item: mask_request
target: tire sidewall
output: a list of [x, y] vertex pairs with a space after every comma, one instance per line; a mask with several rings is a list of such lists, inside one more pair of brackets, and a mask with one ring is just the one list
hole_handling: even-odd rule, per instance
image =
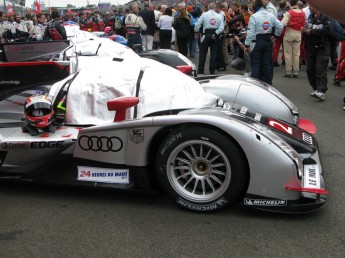
[[[175, 201], [181, 206], [191, 210], [202, 211], [212, 211], [226, 206], [237, 200], [239, 196], [242, 192], [246, 181], [247, 175], [245, 159], [237, 144], [223, 134], [213, 129], [205, 127], [188, 127], [174, 130], [173, 132], [168, 135], [159, 147], [156, 160], [156, 168], [157, 178], [162, 189]], [[167, 163], [170, 155], [174, 149], [182, 143], [191, 140], [202, 140], [213, 144], [220, 148], [227, 158], [230, 164], [231, 177], [230, 182], [228, 187], [222, 195], [216, 199], [210, 202], [196, 202], [186, 199], [178, 194], [171, 185], [168, 178]]]

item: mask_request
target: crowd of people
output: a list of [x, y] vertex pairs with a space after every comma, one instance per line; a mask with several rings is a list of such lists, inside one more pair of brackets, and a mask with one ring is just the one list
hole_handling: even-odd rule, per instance
[[9, 42], [31, 41], [50, 40], [67, 40], [66, 30], [60, 20], [61, 17], [57, 11], [52, 11], [52, 13], [39, 13], [35, 15], [28, 14], [23, 17], [19, 15], [11, 14], [7, 15], [6, 13], [0, 11], [0, 43]]
[[[335, 20], [322, 13], [304, 0], [288, 0], [274, 1], [280, 5], [276, 6], [269, 0], [248, 0], [247, 4], [229, 3], [223, 0], [215, 3], [211, 2], [206, 6], [194, 1], [187, 2], [183, 1], [175, 6], [169, 5], [169, 1], [144, 2], [143, 5], [133, 2], [127, 7], [111, 10], [106, 13], [84, 11], [77, 14], [70, 12], [61, 17], [55, 10], [50, 14], [27, 15], [23, 17], [16, 15], [7, 15], [1, 12], [0, 37], [2, 41], [13, 41], [19, 39], [40, 40], [49, 39], [53, 40], [66, 39], [66, 34], [63, 28], [62, 22], [72, 21], [79, 24], [80, 28], [87, 31], [105, 31], [117, 34], [127, 38], [129, 47], [137, 51], [149, 51], [155, 48], [170, 49], [175, 42], [177, 51], [186, 56], [193, 59], [199, 49], [198, 74], [204, 74], [207, 55], [210, 52], [209, 73], [213, 75], [216, 71], [225, 72], [228, 65], [271, 85], [275, 67], [285, 65], [285, 78], [298, 78], [301, 65], [307, 65], [307, 73], [309, 82], [313, 90], [311, 96], [324, 101], [327, 88], [327, 69], [337, 70], [334, 85], [340, 86], [341, 82], [345, 77], [345, 42], [343, 35], [343, 26]], [[340, 41], [342, 46], [339, 58], [337, 50]], [[280, 64], [280, 54], [283, 48]]]

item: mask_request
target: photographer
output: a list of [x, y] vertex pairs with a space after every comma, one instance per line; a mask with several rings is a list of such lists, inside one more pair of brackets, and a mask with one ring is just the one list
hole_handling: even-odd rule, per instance
[[[247, 29], [247, 28], [251, 14], [249, 11], [248, 5], [241, 5], [239, 11], [240, 14], [233, 19], [228, 23], [229, 28], [233, 28], [229, 32], [233, 35], [240, 35], [242, 29]], [[232, 41], [233, 47], [238, 54], [239, 55], [235, 55], [233, 61], [238, 57], [240, 57], [240, 53], [238, 53], [238, 46], [236, 42], [237, 41]]]
[[250, 57], [245, 51], [246, 48], [244, 44], [246, 37], [246, 31], [244, 30], [242, 30], [239, 36], [235, 35], [234, 35], [232, 39], [236, 42], [240, 49], [239, 56], [239, 58], [235, 60], [231, 63], [232, 68], [234, 68], [238, 70], [243, 70], [243, 74], [247, 76], [250, 76], [251, 74], [251, 68]]

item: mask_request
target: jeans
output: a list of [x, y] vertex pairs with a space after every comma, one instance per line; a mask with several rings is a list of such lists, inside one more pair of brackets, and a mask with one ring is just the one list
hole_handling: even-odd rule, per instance
[[210, 46], [210, 55], [211, 53], [209, 68], [210, 74], [214, 74], [215, 73], [217, 52], [218, 41], [212, 39], [212, 34], [206, 34], [200, 45], [199, 59], [198, 72], [199, 73], [204, 73], [204, 68], [206, 60], [208, 49]]
[[233, 60], [234, 60], [238, 58], [239, 58], [239, 48], [237, 44], [238, 43], [234, 43], [232, 47]]
[[[143, 51], [142, 46], [142, 42], [141, 35], [139, 34], [135, 34], [133, 35], [128, 35], [128, 37], [127, 46], [134, 50], [135, 52], [139, 52], [139, 53]], [[139, 46], [133, 46], [135, 45], [141, 45]]]
[[195, 55], [197, 44], [198, 39], [195, 38], [194, 34], [193, 32], [189, 39], [189, 53], [190, 57], [195, 57]]
[[270, 39], [268, 40], [257, 40], [257, 41], [254, 48], [251, 52], [250, 54], [251, 66], [251, 76], [272, 85], [273, 72], [272, 67], [272, 56], [273, 46], [271, 41]]

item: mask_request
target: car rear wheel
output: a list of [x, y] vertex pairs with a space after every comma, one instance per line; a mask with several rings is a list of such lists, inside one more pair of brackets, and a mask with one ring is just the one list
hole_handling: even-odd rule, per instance
[[204, 127], [189, 127], [183, 129], [181, 128], [174, 131], [163, 141], [159, 148], [156, 161], [156, 170], [158, 180], [162, 189], [180, 205], [191, 210], [204, 211], [208, 211], [218, 209], [231, 203], [237, 199], [242, 192], [246, 182], [247, 174], [247, 167], [245, 159], [239, 147], [230, 139], [215, 130]]

